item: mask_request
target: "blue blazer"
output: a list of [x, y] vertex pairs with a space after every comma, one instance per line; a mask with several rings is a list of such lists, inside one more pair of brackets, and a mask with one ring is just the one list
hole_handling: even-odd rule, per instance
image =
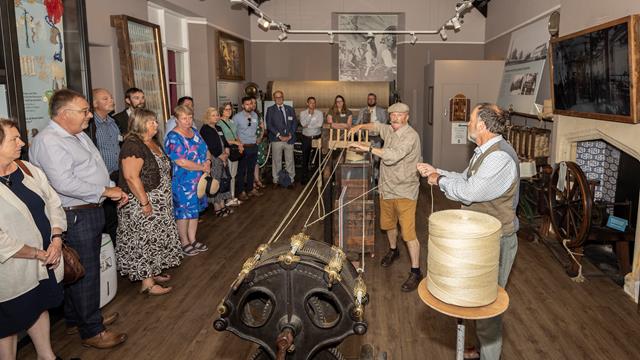
[[268, 131], [269, 140], [273, 142], [275, 141], [279, 141], [278, 136], [292, 135], [291, 139], [288, 142], [288, 144], [294, 144], [296, 140], [297, 118], [294, 109], [290, 106], [283, 104], [287, 117], [286, 120], [276, 104], [274, 104], [267, 109], [265, 118]]

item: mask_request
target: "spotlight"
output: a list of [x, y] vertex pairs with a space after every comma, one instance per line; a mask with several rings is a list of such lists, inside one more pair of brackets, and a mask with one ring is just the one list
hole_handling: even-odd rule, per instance
[[411, 33], [411, 37], [409, 42], [410, 42], [411, 45], [415, 45], [416, 41], [417, 43], [417, 38], [415, 34], [416, 33]]
[[371, 32], [369, 32], [365, 35], [369, 38], [373, 38], [374, 36], [375, 35]]
[[269, 20], [265, 19], [263, 15], [261, 15], [261, 17], [257, 20], [259, 27], [263, 29], [264, 31], [268, 31], [270, 27], [271, 24]]
[[442, 27], [439, 33], [442, 40], [445, 41], [447, 40], [447, 35], [445, 27]]
[[462, 14], [473, 7], [472, 1], [467, 1], [469, 0], [457, 4], [455, 9], [456, 13], [460, 15]]
[[457, 15], [450, 20], [453, 27], [454, 31], [459, 31], [461, 27], [461, 21], [459, 17]]
[[328, 33], [329, 37], [329, 44], [334, 44], [335, 38], [335, 34], [332, 32], [330, 32]]
[[279, 36], [278, 34], [278, 40], [280, 41], [284, 41], [288, 36], [286, 32], [284, 31], [283, 30]]
[[230, 3], [233, 5], [237, 4], [241, 4], [245, 1], [241, 0], [230, 0]]

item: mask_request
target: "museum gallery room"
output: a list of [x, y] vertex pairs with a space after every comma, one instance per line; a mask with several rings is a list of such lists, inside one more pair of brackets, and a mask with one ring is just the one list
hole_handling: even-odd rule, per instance
[[636, 0], [55, 0], [0, 1], [0, 359], [272, 359], [276, 360], [551, 359], [640, 359], [640, 249], [634, 245], [640, 237], [640, 2]]

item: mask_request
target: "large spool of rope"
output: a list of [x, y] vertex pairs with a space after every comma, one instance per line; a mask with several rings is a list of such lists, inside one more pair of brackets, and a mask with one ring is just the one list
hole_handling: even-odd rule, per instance
[[498, 271], [500, 250], [501, 222], [493, 216], [469, 210], [446, 210], [433, 213], [429, 218], [428, 267], [428, 290], [438, 299], [449, 304], [466, 307], [476, 307], [488, 305], [496, 300], [498, 289]]

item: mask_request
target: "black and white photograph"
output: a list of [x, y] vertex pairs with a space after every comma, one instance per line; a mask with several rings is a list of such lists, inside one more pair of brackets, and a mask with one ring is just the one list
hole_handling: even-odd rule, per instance
[[[344, 81], [392, 81], [397, 79], [397, 61], [396, 36], [387, 34], [382, 35], [352, 34], [340, 35], [339, 42], [339, 80]], [[398, 16], [393, 14], [384, 15], [376, 14], [338, 14], [339, 30], [397, 30]]]
[[528, 73], [523, 76], [522, 84], [521, 95], [531, 95], [534, 93], [537, 79], [537, 73]]
[[524, 76], [522, 75], [524, 74], [516, 74], [511, 77], [510, 93], [513, 95], [517, 95], [521, 93], [521, 90]]
[[553, 76], [555, 109], [578, 112], [593, 113], [627, 116], [631, 115], [630, 92], [629, 37], [627, 22], [555, 43], [553, 47]]

